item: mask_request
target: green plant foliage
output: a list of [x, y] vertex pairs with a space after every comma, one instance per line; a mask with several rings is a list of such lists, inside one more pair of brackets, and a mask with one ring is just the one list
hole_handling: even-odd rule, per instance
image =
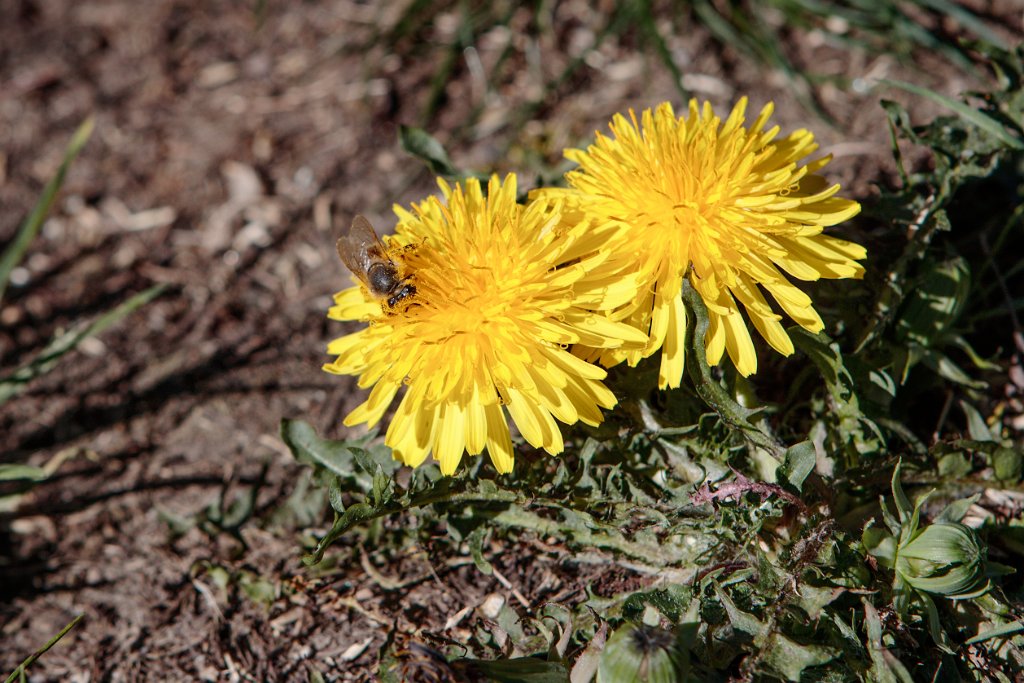
[[991, 589], [991, 582], [986, 580], [986, 552], [975, 531], [960, 522], [970, 504], [976, 502], [977, 496], [952, 503], [939, 515], [934, 523], [921, 528], [921, 508], [933, 492], [921, 496], [912, 507], [900, 482], [901, 465], [897, 464], [892, 479], [892, 493], [896, 514], [882, 500], [882, 514], [889, 533], [867, 524], [862, 535], [862, 543], [869, 554], [876, 558], [881, 565], [894, 572], [893, 592], [895, 609], [904, 620], [915, 603], [927, 612], [932, 638], [944, 649], [952, 653], [949, 637], [940, 627], [936, 608], [931, 596], [941, 596], [954, 600], [980, 597]]
[[73, 619], [59, 632], [44, 645], [24, 660], [6, 679], [5, 683], [24, 683], [28, 680], [27, 676], [27, 672], [30, 666], [35, 663], [38, 659], [55, 645], [66, 635], [82, 621], [85, 615], [78, 615]]
[[46, 479], [48, 475], [44, 469], [27, 465], [11, 464], [0, 465], [0, 481], [30, 481], [37, 482]]
[[[59, 330], [42, 350], [14, 369], [0, 369], [0, 406], [22, 393], [32, 381], [50, 372], [86, 339], [99, 334], [118, 323], [165, 291], [165, 285], [156, 285], [129, 297], [120, 304], [89, 321], [82, 321], [67, 330]], [[79, 126], [69, 142], [58, 170], [44, 188], [32, 211], [22, 224], [11, 242], [0, 255], [0, 300], [4, 296], [10, 281], [11, 273], [29, 250], [58, 194], [71, 164], [89, 140], [94, 127], [94, 120], [90, 117]], [[58, 453], [43, 467], [30, 466], [23, 463], [0, 463], [0, 514], [7, 515], [15, 512], [24, 494], [37, 484], [51, 477], [66, 457]], [[0, 528], [4, 527], [7, 520], [0, 516]]]
[[47, 184], [32, 211], [22, 224], [13, 241], [0, 253], [0, 300], [2, 300], [10, 279], [11, 273], [24, 256], [32, 242], [37, 235], [62, 185], [67, 172], [71, 164], [88, 141], [94, 127], [94, 121], [91, 117], [82, 123], [73, 135], [68, 145], [63, 159], [55, 175]]
[[681, 659], [675, 651], [674, 635], [670, 632], [644, 625], [627, 624], [622, 626], [609, 638], [601, 656], [597, 677], [598, 683], [672, 683], [685, 674], [677, 664], [677, 659]]
[[[499, 578], [505, 548], [556, 547], [566, 567], [598, 567], [633, 579], [614, 592], [587, 585], [584, 596], [543, 605], [503, 604], [491, 618], [474, 618], [468, 638], [442, 652], [422, 646], [389, 644], [381, 654], [381, 680], [434, 676], [437, 680], [566, 681], [798, 680], [903, 682], [935, 679], [1012, 681], [1024, 668], [1020, 577], [1011, 570], [1024, 564], [1024, 524], [1003, 500], [1019, 500], [1024, 444], [999, 393], [1017, 350], [1010, 334], [993, 344], [988, 323], [1014, 330], [1024, 283], [1022, 108], [1023, 53], [973, 45], [995, 74], [993, 89], [953, 102], [910, 88], [917, 95], [939, 101], [954, 114], [914, 127], [900, 106], [886, 103], [902, 184], [883, 191], [866, 218], [890, 248], [871, 251], [876, 271], [858, 290], [826, 290], [821, 304], [841, 318], [820, 335], [791, 327], [796, 354], [748, 379], [706, 362], [707, 310], [699, 295], [685, 284], [687, 385], [675, 391], [657, 391], [657, 360], [611, 369], [607, 382], [620, 401], [601, 426], [564, 428], [565, 452], [555, 459], [519, 449], [513, 475], [496, 475], [485, 459], [471, 458], [453, 477], [443, 477], [434, 465], [400, 468], [373, 433], [350, 440], [324, 439], [307, 423], [285, 420], [280, 433], [296, 460], [310, 468], [301, 486], [321, 491], [327, 517], [304, 560], [322, 567], [368, 541], [394, 549], [427, 537], [487, 576]], [[459, 176], [442, 147], [425, 133], [408, 129], [402, 143], [439, 173]], [[935, 163], [918, 171], [904, 168], [896, 141], [928, 147]], [[877, 5], [867, 1], [842, 9], [867, 32]], [[817, 3], [786, 2], [787, 11], [816, 12]], [[973, 208], [981, 196], [991, 205], [982, 219]], [[907, 23], [908, 40], [927, 41]], [[315, 506], [302, 512], [315, 528]], [[949, 58], [967, 53], [947, 45]]]
[[457, 169], [449, 157], [443, 146], [438, 140], [422, 129], [402, 125], [399, 129], [399, 143], [401, 148], [410, 155], [419, 159], [425, 163], [432, 174], [449, 179], [459, 180], [471, 177], [483, 177], [478, 174], [470, 173]]
[[[165, 287], [161, 285], [153, 287], [130, 298], [120, 305], [100, 316], [90, 323], [78, 325], [75, 329], [55, 335], [48, 345], [32, 359], [12, 371], [0, 373], [0, 405], [22, 391], [29, 382], [53, 369], [63, 356], [74, 349], [86, 338], [98, 334], [113, 325], [163, 292]], [[15, 238], [0, 255], [0, 300], [8, 286], [11, 273], [24, 256], [38, 233], [62, 185], [69, 167], [88, 141], [94, 127], [94, 120], [90, 117], [77, 129], [67, 147], [61, 164], [53, 178], [48, 182], [35, 206], [20, 228]]]
[[0, 405], [20, 393], [33, 380], [51, 371], [65, 355], [74, 350], [83, 340], [100, 333], [117, 323], [158, 296], [166, 290], [165, 285], [156, 285], [129, 298], [119, 305], [90, 322], [81, 324], [70, 330], [57, 334], [47, 346], [26, 363], [0, 378]]
[[[941, 117], [924, 126], [913, 127], [905, 110], [893, 102], [882, 102], [890, 117], [894, 143], [893, 150], [903, 182], [899, 189], [884, 193], [872, 212], [882, 219], [907, 229], [909, 236], [898, 257], [891, 263], [867, 325], [863, 329], [856, 349], [860, 353], [876, 342], [902, 312], [897, 327], [904, 338], [935, 350], [958, 340], [956, 322], [973, 298], [984, 310], [991, 308], [990, 291], [974, 292], [980, 275], [1018, 266], [1014, 261], [1002, 266], [994, 257], [1020, 226], [1018, 211], [1020, 189], [1006, 186], [1007, 174], [1019, 173], [1024, 132], [1024, 78], [1021, 47], [1013, 54], [994, 47], [978, 45], [995, 75], [998, 86], [989, 92], [966, 94], [971, 104], [938, 98], [958, 115]], [[895, 142], [898, 137], [931, 150], [935, 169], [912, 173], [902, 165], [902, 156]], [[974, 210], [979, 197], [985, 197], [989, 209], [983, 225], [976, 224]], [[993, 278], [1007, 290], [1006, 274]], [[977, 354], [965, 348], [972, 361], [977, 365]], [[926, 290], [916, 295], [916, 285], [923, 285]], [[1004, 313], [1006, 301], [998, 302]], [[916, 85], [914, 92], [925, 95]], [[928, 91], [931, 100], [939, 97]], [[904, 301], [914, 291], [912, 301]]]
[[[310, 563], [320, 562], [327, 547], [346, 533], [367, 521], [429, 507], [445, 518], [449, 531], [476, 548], [479, 566], [486, 570], [486, 563], [480, 551], [483, 524], [562, 536], [574, 547], [616, 552], [659, 565], [687, 563], [712, 543], [712, 539], [694, 534], [686, 516], [665, 514], [673, 507], [672, 500], [684, 501], [686, 485], [677, 483], [675, 488], [641, 483], [622, 472], [628, 465], [607, 463], [613, 454], [595, 441], [583, 446], [589, 461], [581, 461], [577, 471], [571, 471], [564, 462], [540, 462], [500, 481], [482, 477], [479, 466], [447, 479], [429, 465], [415, 470], [407, 485], [401, 486], [389, 475], [398, 469], [387, 450], [378, 446], [371, 452], [357, 446], [367, 441], [332, 441], [320, 439], [307, 423], [286, 420], [282, 424], [282, 437], [300, 463], [312, 464], [321, 483], [329, 488], [335, 517], [331, 530], [319, 541], [316, 551], [305, 559]], [[584, 495], [587, 490], [601, 497], [599, 505]], [[636, 493], [648, 498], [648, 504], [634, 502]], [[593, 460], [599, 457], [606, 463], [598, 465]], [[639, 530], [625, 534], [623, 527]]]
[[281, 586], [275, 582], [244, 569], [235, 569], [210, 562], [202, 561], [192, 568], [193, 579], [202, 578], [208, 580], [223, 594], [236, 590], [240, 591], [249, 600], [259, 605], [268, 606], [280, 595]]

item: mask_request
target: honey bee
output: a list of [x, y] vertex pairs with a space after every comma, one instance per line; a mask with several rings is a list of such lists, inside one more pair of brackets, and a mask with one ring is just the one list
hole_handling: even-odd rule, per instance
[[396, 262], [388, 254], [387, 248], [381, 241], [369, 221], [363, 215], [357, 215], [347, 233], [338, 239], [336, 246], [339, 256], [347, 268], [364, 284], [371, 294], [380, 299], [385, 300], [388, 308], [393, 308], [400, 302], [416, 294], [416, 288], [410, 281], [412, 276], [403, 274], [402, 264]]

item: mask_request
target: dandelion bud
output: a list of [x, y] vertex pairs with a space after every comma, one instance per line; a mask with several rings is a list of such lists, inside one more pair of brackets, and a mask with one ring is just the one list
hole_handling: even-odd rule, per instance
[[938, 522], [927, 527], [896, 552], [895, 569], [907, 584], [919, 590], [952, 598], [972, 593], [983, 579], [985, 555], [983, 548], [974, 530], [960, 523]]
[[611, 637], [603, 650], [597, 677], [598, 683], [671, 683], [680, 680], [676, 665], [676, 656], [675, 638], [670, 632], [644, 625], [626, 624], [618, 629]]

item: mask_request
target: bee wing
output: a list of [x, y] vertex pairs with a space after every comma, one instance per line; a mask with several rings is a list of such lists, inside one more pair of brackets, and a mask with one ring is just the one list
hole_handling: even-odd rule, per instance
[[369, 221], [361, 215], [357, 215], [348, 231], [338, 239], [336, 245], [339, 256], [347, 268], [365, 284], [367, 283], [367, 271], [372, 263], [389, 260], [386, 254], [386, 250]]

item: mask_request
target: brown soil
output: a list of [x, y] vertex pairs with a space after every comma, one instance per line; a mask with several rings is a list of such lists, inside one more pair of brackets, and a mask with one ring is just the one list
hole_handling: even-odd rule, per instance
[[[56, 476], [28, 494], [6, 532], [0, 523], [0, 673], [8, 672], [78, 613], [86, 619], [32, 669], [35, 680], [306, 680], [314, 669], [330, 680], [372, 680], [379, 651], [394, 634], [431, 634], [435, 644], [465, 636], [476, 615], [447, 625], [451, 616], [493, 594], [524, 613], [548, 601], [574, 602], [587, 586], [610, 594], [649, 580], [621, 570], [612, 572], [529, 538], [492, 558], [506, 582], [481, 574], [467, 557], [435, 556], [427, 546], [392, 552], [337, 549], [338, 567], [320, 578], [301, 566], [301, 527], [274, 516], [303, 474], [276, 436], [281, 417], [304, 418], [330, 437], [345, 434], [339, 420], [362, 399], [352, 382], [322, 373], [326, 342], [350, 330], [325, 318], [330, 295], [348, 282], [332, 246], [339, 227], [361, 212], [379, 226], [390, 225], [390, 204], [419, 200], [434, 188], [428, 171], [398, 149], [398, 124], [423, 125], [445, 142], [459, 165], [494, 172], [521, 171], [526, 179], [604, 126], [614, 112], [680, 99], [671, 75], [637, 30], [608, 39], [556, 88], [551, 86], [607, 20], [581, 0], [559, 3], [540, 21], [524, 10], [513, 11], [507, 28], [481, 27], [472, 53], [456, 52], [448, 82], [427, 117], [432, 85], [459, 25], [458, 3], [442, 4], [410, 35], [394, 36], [406, 3], [284, 3], [102, 0], [0, 0], [0, 242], [8, 241], [57, 166], [70, 133], [87, 115], [96, 114], [96, 133], [72, 169], [57, 205], [0, 309], [0, 358], [7, 369], [32, 356], [59, 329], [103, 311], [155, 282], [170, 285], [165, 295], [69, 357], [58, 369], [0, 408], [0, 461], [42, 463], [66, 457]], [[828, 172], [850, 196], [869, 201], [872, 184], [887, 182], [893, 170], [884, 113], [859, 79], [899, 77], [954, 94], [975, 85], [961, 72], [929, 54], [900, 65], [891, 57], [837, 50], [820, 32], [786, 30], [783, 48], [797, 64], [829, 76], [813, 95], [836, 122], [834, 128], [801, 107], [788, 80], [692, 26], [667, 40], [692, 92], [724, 110], [745, 94], [755, 109], [773, 99], [782, 131], [810, 127], [837, 159]], [[244, 543], [194, 528], [175, 535], [173, 519], [191, 517], [260, 483], [254, 522], [241, 528]], [[277, 588], [266, 605], [252, 599], [234, 583], [221, 590], [218, 567], [264, 578]], [[1003, 30], [1021, 19], [1009, 2], [1004, 9]]]

